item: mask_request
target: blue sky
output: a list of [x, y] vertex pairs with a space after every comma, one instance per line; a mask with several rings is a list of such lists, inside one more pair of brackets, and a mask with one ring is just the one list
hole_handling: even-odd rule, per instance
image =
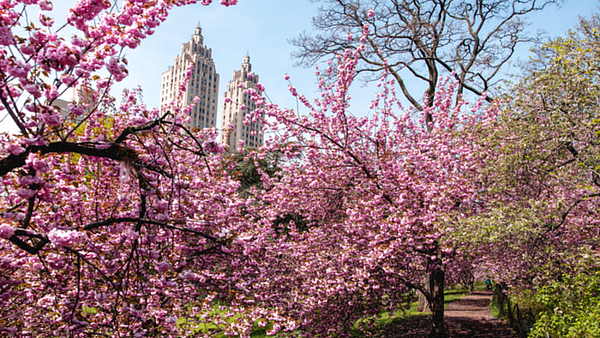
[[[283, 77], [285, 73], [290, 74], [292, 83], [297, 87], [299, 92], [310, 98], [317, 97], [314, 70], [294, 66], [295, 60], [291, 59], [290, 54], [293, 50], [287, 40], [311, 29], [311, 19], [316, 12], [319, 4], [309, 0], [239, 0], [239, 5], [227, 7], [219, 5], [217, 0], [210, 6], [197, 5], [175, 8], [165, 22], [135, 50], [128, 50], [124, 53], [129, 61], [129, 77], [114, 88], [113, 95], [119, 97], [121, 88], [142, 86], [145, 103], [150, 107], [158, 107], [161, 75], [173, 62], [175, 57], [180, 53], [182, 43], [188, 42], [199, 21], [202, 28], [205, 43], [212, 51], [221, 82], [219, 88], [219, 108], [222, 103], [222, 94], [234, 71], [240, 68], [245, 52], [249, 52], [254, 72], [260, 76], [260, 82], [266, 86], [269, 97], [281, 106], [296, 107], [295, 99], [288, 93], [287, 84]], [[532, 14], [529, 18], [533, 30], [541, 29], [546, 31], [551, 38], [562, 34], [577, 23], [578, 15], [586, 16], [597, 11], [599, 2], [595, 0], [566, 0], [561, 9], [552, 7], [542, 12]], [[373, 90], [357, 85], [353, 93], [353, 103], [352, 110], [354, 114], [364, 114], [369, 101], [373, 96]], [[55, 0], [55, 10], [65, 10], [71, 1]], [[0, 131], [11, 129], [7, 118], [0, 126]], [[528, 49], [524, 47], [518, 57], [526, 58]], [[519, 69], [514, 67], [507, 72], [515, 72]]]
[[169, 67], [180, 52], [182, 43], [189, 41], [196, 25], [199, 21], [203, 31], [205, 45], [211, 48], [217, 71], [220, 75], [219, 98], [219, 107], [222, 103], [222, 96], [234, 70], [239, 70], [246, 52], [250, 55], [253, 71], [259, 75], [259, 81], [266, 86], [269, 97], [274, 101], [295, 105], [287, 89], [288, 82], [283, 79], [285, 73], [290, 74], [291, 80], [301, 91], [312, 95], [314, 91], [314, 70], [294, 67], [295, 61], [289, 57], [293, 49], [286, 40], [310, 28], [311, 18], [315, 14], [317, 6], [308, 0], [240, 0], [238, 5], [227, 7], [219, 5], [217, 0], [210, 6], [197, 5], [174, 9], [168, 19], [137, 49], [126, 53], [127, 57], [130, 62], [130, 75], [122, 84], [128, 87], [141, 85], [144, 93], [144, 101], [151, 107], [158, 106], [161, 74]]
[[[213, 55], [221, 81], [219, 88], [220, 100], [233, 71], [239, 69], [244, 55], [248, 50], [254, 72], [260, 75], [260, 81], [266, 86], [269, 97], [281, 106], [295, 107], [296, 103], [287, 90], [287, 82], [282, 78], [285, 73], [290, 74], [292, 83], [309, 98], [317, 96], [314, 70], [294, 66], [295, 62], [290, 56], [293, 48], [286, 40], [311, 29], [311, 20], [318, 8], [318, 2], [307, 0], [239, 0], [239, 5], [228, 7], [220, 6], [217, 0], [210, 6], [196, 5], [175, 9], [164, 24], [136, 50], [126, 52], [130, 63], [130, 76], [122, 84], [129, 87], [142, 85], [145, 101], [151, 107], [158, 106], [161, 74], [172, 64], [176, 55], [180, 52], [182, 43], [189, 41], [196, 25], [200, 22], [203, 32], [205, 44], [212, 49]], [[566, 0], [561, 9], [551, 7], [542, 12], [534, 13], [529, 17], [532, 30], [544, 29], [550, 37], [561, 35], [576, 24], [579, 15], [587, 15], [598, 10], [599, 1], [595, 0]], [[364, 89], [357, 85], [353, 94], [355, 103], [353, 107], [354, 113], [364, 110], [372, 96], [373, 91]], [[528, 48], [523, 48], [518, 58], [526, 58]], [[505, 71], [512, 72], [519, 71], [516, 66]], [[362, 90], [368, 94], [362, 95], [355, 93]]]

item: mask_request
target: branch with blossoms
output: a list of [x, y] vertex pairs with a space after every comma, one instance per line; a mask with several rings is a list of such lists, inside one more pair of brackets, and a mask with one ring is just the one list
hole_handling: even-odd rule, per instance
[[[305, 98], [299, 99], [309, 111], [305, 114], [289, 109], [281, 109], [273, 104], [264, 104], [254, 116], [265, 116], [266, 130], [277, 130], [278, 134], [266, 142], [265, 150], [278, 152], [298, 159], [281, 163], [282, 175], [276, 179], [266, 178], [267, 191], [255, 195], [256, 206], [248, 206], [252, 215], [272, 227], [264, 245], [269, 266], [260, 267], [269, 270], [263, 293], [273, 294], [264, 306], [285, 308], [294, 317], [302, 319], [302, 328], [310, 335], [325, 335], [332, 330], [341, 335], [349, 334], [347, 323], [404, 305], [411, 290], [421, 290], [435, 305], [436, 337], [443, 335], [443, 303], [444, 271], [458, 253], [453, 246], [452, 226], [458, 226], [461, 220], [481, 211], [480, 169], [486, 165], [485, 132], [497, 115], [497, 106], [482, 107], [485, 97], [479, 99], [467, 114], [467, 102], [456, 100], [457, 82], [441, 79], [431, 102], [424, 102], [422, 110], [404, 110], [395, 94], [395, 80], [384, 70], [380, 83], [381, 91], [372, 103], [368, 117], [357, 117], [348, 112], [350, 99], [349, 90], [353, 83], [361, 51], [360, 47], [338, 54], [319, 79], [320, 98], [310, 102]], [[291, 220], [285, 226], [286, 236], [280, 236], [280, 228], [268, 222], [295, 213], [315, 226], [298, 229]], [[290, 85], [291, 96], [303, 97]], [[386, 305], [382, 304], [382, 294], [386, 295]]]
[[[223, 148], [216, 144], [216, 130], [193, 131], [186, 125], [191, 107], [176, 102], [167, 110], [149, 109], [141, 103], [137, 91], [128, 91], [118, 107], [110, 94], [111, 85], [127, 77], [127, 61], [122, 57], [124, 49], [137, 47], [163, 21], [173, 7], [194, 4], [196, 0], [149, 2], [133, 1], [78, 1], [71, 7], [64, 24], [55, 31], [51, 0], [15, 1], [5, 4], [0, 22], [0, 108], [17, 125], [20, 135], [0, 134], [0, 250], [7, 273], [0, 277], [5, 297], [1, 300], [0, 335], [53, 336], [179, 336], [187, 334], [177, 323], [177, 319], [211, 309], [211, 302], [203, 302], [208, 291], [225, 298], [222, 290], [236, 278], [222, 271], [229, 261], [243, 256], [235, 240], [248, 226], [241, 211], [244, 204], [236, 195], [237, 184], [221, 171]], [[60, 111], [57, 103], [67, 89], [77, 89], [79, 101], [66, 102], [67, 110]], [[42, 10], [37, 22], [26, 14]], [[69, 36], [60, 36], [68, 25], [75, 32]], [[236, 0], [221, 0], [223, 6], [235, 5]], [[107, 70], [109, 77], [98, 75]], [[201, 304], [191, 309], [188, 304]]]
[[24, 148], [20, 145], [16, 144], [9, 145], [8, 149], [11, 154], [5, 157], [0, 159], [0, 177], [18, 168], [25, 166], [29, 154], [46, 154], [75, 153], [90, 156], [112, 159], [117, 161], [129, 163], [134, 166], [139, 166], [151, 170], [157, 171], [168, 176], [168, 174], [157, 167], [151, 165], [140, 160], [135, 150], [123, 144], [127, 140], [133, 135], [153, 130], [158, 126], [168, 126], [180, 129], [186, 133], [194, 142], [194, 148], [185, 148], [178, 143], [170, 142], [176, 146], [200, 156], [205, 156], [202, 144], [190, 130], [185, 125], [171, 121], [167, 118], [174, 116], [168, 112], [160, 117], [137, 126], [129, 126], [122, 131], [113, 141], [105, 140], [98, 142], [72, 142], [62, 141], [39, 145], [40, 141], [36, 141], [33, 145], [29, 145]]

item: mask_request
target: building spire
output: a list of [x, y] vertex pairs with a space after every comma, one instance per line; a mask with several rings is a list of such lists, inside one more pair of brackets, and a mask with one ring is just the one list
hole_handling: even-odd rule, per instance
[[[211, 49], [204, 45], [201, 26], [200, 22], [198, 22], [189, 41], [182, 44], [181, 53], [177, 55], [174, 62], [174, 66], [162, 75], [161, 88], [161, 108], [169, 105], [177, 96], [180, 91], [178, 90], [183, 83], [183, 79], [178, 75], [186, 72], [191, 61], [194, 65], [194, 75], [198, 75], [197, 79], [202, 78], [202, 86], [192, 88], [191, 84], [185, 87], [182, 102], [177, 104], [184, 107], [195, 101], [195, 106], [188, 112], [190, 120], [185, 124], [191, 128], [199, 128], [216, 127], [216, 119], [218, 115], [217, 109], [219, 81], [219, 75], [216, 70], [216, 66], [211, 55]], [[199, 97], [199, 101], [194, 100]]]
[[201, 25], [200, 21], [198, 21], [195, 29], [194, 35], [201, 35], [202, 31]]

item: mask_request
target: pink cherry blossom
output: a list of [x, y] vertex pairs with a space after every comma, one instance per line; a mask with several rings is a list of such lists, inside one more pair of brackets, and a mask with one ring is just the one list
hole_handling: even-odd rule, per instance
[[68, 111], [74, 115], [76, 116], [80, 116], [84, 114], [85, 112], [84, 108], [80, 105], [75, 105], [71, 103], [70, 102], [67, 106]]
[[10, 225], [5, 223], [1, 223], [0, 226], [0, 238], [7, 239], [13, 236], [15, 231], [14, 227], [13, 227]]
[[26, 91], [30, 94], [36, 98], [40, 98], [42, 95], [37, 85], [33, 84], [30, 83], [23, 86]]
[[10, 29], [4, 26], [0, 26], [0, 45], [7, 46], [14, 44], [14, 37]]
[[47, 0], [39, 0], [38, 3], [38, 4], [42, 10], [47, 11], [52, 11], [53, 7], [53, 5], [51, 1]]
[[26, 151], [25, 150], [21, 145], [13, 143], [10, 143], [6, 148], [7, 151], [16, 156], [21, 154]]
[[54, 228], [48, 234], [48, 238], [54, 245], [59, 246], [63, 246], [68, 247], [73, 246], [82, 242], [85, 236], [81, 233], [77, 231], [71, 230], [61, 230]]

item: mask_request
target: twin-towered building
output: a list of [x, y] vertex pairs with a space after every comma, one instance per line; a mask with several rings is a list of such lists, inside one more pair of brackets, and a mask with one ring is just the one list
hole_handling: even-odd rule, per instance
[[[193, 103], [196, 96], [200, 99], [190, 113], [190, 128], [205, 128], [216, 127], [219, 85], [219, 75], [216, 71], [215, 63], [211, 55], [211, 49], [204, 45], [201, 27], [197, 26], [190, 42], [183, 44], [181, 54], [175, 58], [175, 64], [162, 74], [161, 84], [160, 107], [164, 108], [174, 101], [185, 78], [190, 62], [194, 65], [190, 79], [179, 105], [184, 106]], [[242, 140], [246, 147], [257, 147], [263, 144], [263, 130], [261, 121], [245, 123], [245, 116], [256, 109], [255, 103], [247, 89], [256, 89], [259, 76], [252, 73], [250, 58], [247, 53], [243, 60], [241, 69], [233, 72], [233, 78], [229, 83], [225, 93], [222, 114], [221, 143], [229, 145], [230, 151], [234, 151]]]

